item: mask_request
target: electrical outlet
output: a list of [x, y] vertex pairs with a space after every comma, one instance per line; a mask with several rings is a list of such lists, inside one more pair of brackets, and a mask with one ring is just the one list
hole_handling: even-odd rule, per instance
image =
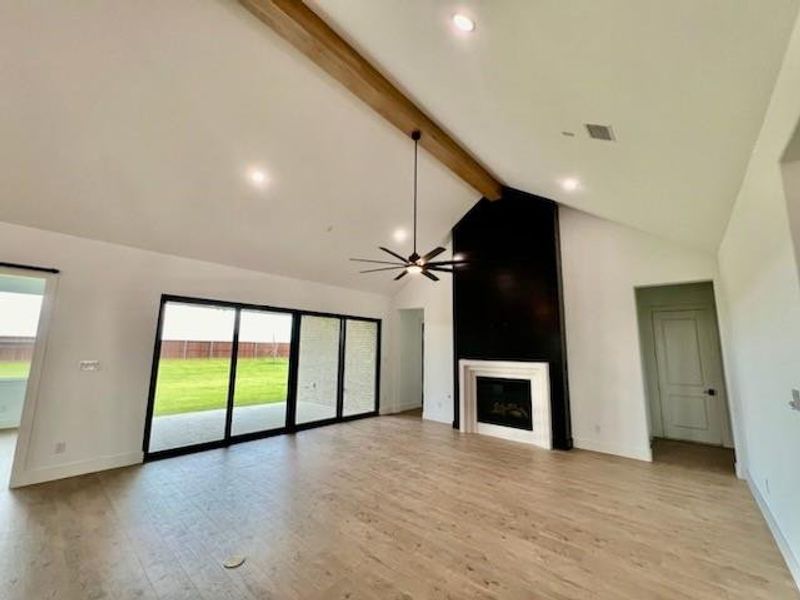
[[788, 404], [793, 410], [800, 411], [800, 389], [792, 389], [792, 401]]
[[79, 363], [79, 369], [82, 371], [100, 371], [100, 361], [96, 360], [81, 360]]
[[66, 443], [62, 441], [55, 443], [55, 448], [54, 453], [57, 454], [61, 454], [65, 452], [66, 448]]

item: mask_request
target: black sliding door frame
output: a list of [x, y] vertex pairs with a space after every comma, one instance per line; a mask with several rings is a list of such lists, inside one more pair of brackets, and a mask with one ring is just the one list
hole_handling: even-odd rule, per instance
[[346, 339], [347, 323], [345, 319], [340, 321], [338, 353], [337, 388], [336, 418], [342, 419], [344, 408], [345, 372], [345, 355]]
[[234, 408], [239, 347], [239, 337], [241, 318], [241, 310], [236, 308], [234, 316], [234, 328], [232, 342], [229, 370], [229, 377], [227, 395], [227, 402], [225, 426], [224, 439], [229, 439], [231, 436]]
[[[382, 320], [368, 317], [292, 309], [270, 306], [165, 294], [161, 296], [155, 339], [143, 441], [144, 460], [148, 461], [228, 446], [232, 444], [300, 431], [317, 427], [380, 415], [380, 377]], [[224, 437], [222, 439], [155, 451], [149, 451], [155, 407], [155, 399], [162, 343], [165, 306], [169, 303], [174, 303], [234, 309], [235, 313], [233, 336], [229, 370]], [[241, 434], [232, 434], [232, 422], [234, 413], [241, 316], [243, 309], [291, 315], [292, 319], [288, 369], [285, 423], [283, 427]], [[300, 337], [303, 316], [339, 319], [339, 335], [335, 417], [300, 424], [296, 424], [298, 374], [301, 342]], [[377, 328], [376, 351], [376, 366], [373, 410], [353, 415], [343, 416], [346, 338], [346, 325], [349, 320], [375, 323]]]

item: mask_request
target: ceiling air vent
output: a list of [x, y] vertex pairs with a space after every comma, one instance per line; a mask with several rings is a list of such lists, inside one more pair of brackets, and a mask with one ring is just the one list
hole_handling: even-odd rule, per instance
[[587, 124], [585, 125], [590, 137], [594, 139], [608, 141], [615, 141], [614, 133], [611, 126], [592, 124]]

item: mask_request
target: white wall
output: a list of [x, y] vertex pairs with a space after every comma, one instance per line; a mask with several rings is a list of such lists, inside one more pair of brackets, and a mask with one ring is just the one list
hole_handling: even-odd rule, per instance
[[[796, 579], [800, 582], [800, 442], [800, 412], [790, 411], [791, 390], [800, 386], [800, 286], [779, 162], [800, 117], [800, 25], [796, 25], [778, 81], [719, 252], [722, 334], [728, 358], [729, 386], [735, 410], [741, 416], [736, 422], [737, 442], [747, 475]], [[789, 173], [788, 188], [795, 188]]]
[[[61, 268], [39, 390], [38, 402], [23, 482], [41, 481], [140, 461], [141, 447], [160, 294], [165, 293], [383, 318], [388, 316], [389, 299], [383, 296], [187, 259], [18, 226], [0, 223], [0, 255], [3, 261]], [[79, 372], [78, 360], [100, 359], [100, 372]], [[66, 452], [54, 454], [55, 443], [66, 442]], [[388, 359], [384, 359], [381, 372], [385, 373]], [[384, 341], [383, 357], [389, 344]]]
[[[452, 283], [449, 275], [444, 275], [439, 282], [434, 282], [422, 277], [411, 279], [397, 293], [391, 300], [392, 353], [396, 356], [400, 351], [397, 334], [399, 315], [399, 309], [423, 309], [425, 326], [424, 337], [424, 405], [423, 418], [446, 423], [453, 423], [453, 381], [454, 377], [453, 354], [453, 334]], [[400, 410], [398, 385], [394, 385], [393, 404], [381, 412], [394, 412], [396, 405]], [[398, 361], [393, 361], [395, 383], [399, 381]], [[449, 252], [441, 257], [450, 256], [450, 245], [446, 244]]]
[[560, 224], [568, 366], [573, 438], [576, 447], [626, 456], [651, 461], [644, 380], [639, 341], [635, 287], [671, 283], [711, 280], [716, 277], [716, 261], [713, 255], [677, 245], [646, 233], [562, 206], [560, 210]]

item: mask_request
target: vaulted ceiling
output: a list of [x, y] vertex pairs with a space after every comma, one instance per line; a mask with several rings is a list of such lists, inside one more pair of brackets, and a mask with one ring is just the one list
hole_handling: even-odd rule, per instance
[[[717, 249], [763, 117], [799, 6], [796, 0], [435, 0], [310, 0], [310, 4], [387, 73], [508, 185], [552, 198], [577, 208], [697, 247]], [[591, 140], [584, 129], [585, 123], [612, 125], [618, 140], [613, 143]], [[450, 20], [457, 12], [473, 18], [477, 26], [471, 34], [456, 33]], [[582, 183], [576, 192], [565, 192], [559, 182], [574, 177]]]
[[[361, 275], [348, 257], [378, 254], [378, 244], [411, 250], [393, 239], [395, 228], [410, 229], [413, 143], [232, 0], [144, 2], [0, 2], [0, 220], [111, 242], [386, 294], [400, 285], [384, 274]], [[435, 246], [481, 195], [423, 153], [420, 160], [421, 246]], [[262, 186], [252, 184], [251, 169], [262, 169], [269, 180]]]
[[[0, 13], [0, 220], [185, 256], [384, 293], [396, 287], [387, 276], [359, 276], [347, 257], [370, 254], [378, 244], [397, 246], [391, 232], [410, 225], [411, 142], [232, 0], [188, 0], [180, 2], [4, 2]], [[509, 0], [488, 2], [412, 0], [314, 0], [308, 2], [506, 183], [675, 240], [711, 249], [718, 243], [763, 115], [797, 9], [797, 0], [672, 0]], [[420, 174], [422, 246], [437, 244], [480, 195], [423, 153]], [[614, 144], [587, 139], [583, 123], [612, 124], [618, 139]], [[458, 11], [475, 17], [478, 28], [470, 35], [456, 34], [449, 19]], [[580, 188], [568, 194], [558, 183], [569, 176], [580, 179]], [[254, 168], [266, 172], [267, 183], [255, 186], [249, 178]]]

